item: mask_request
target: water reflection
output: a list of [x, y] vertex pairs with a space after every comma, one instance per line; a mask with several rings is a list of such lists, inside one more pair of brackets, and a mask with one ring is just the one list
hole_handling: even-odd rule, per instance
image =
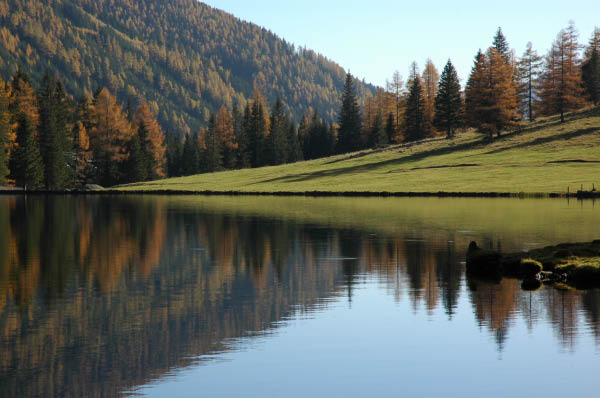
[[413, 313], [425, 312], [432, 318], [439, 307], [450, 321], [458, 314], [461, 294], [467, 294], [476, 323], [491, 335], [498, 351], [502, 351], [517, 319], [522, 319], [531, 331], [539, 322], [551, 324], [559, 346], [574, 352], [579, 334], [591, 334], [600, 342], [600, 294], [597, 290], [585, 292], [544, 288], [536, 292], [522, 291], [518, 280], [486, 281], [466, 279], [462, 263], [469, 240], [475, 236], [487, 247], [516, 249], [529, 241], [493, 227], [467, 230], [451, 221], [438, 221], [434, 228], [416, 216], [388, 229], [375, 215], [373, 224], [341, 215], [339, 222], [329, 214], [321, 219], [259, 214], [254, 210], [223, 210], [221, 202], [198, 199], [197, 205], [165, 198], [97, 197], [0, 197], [0, 396], [113, 396], [200, 360], [208, 360], [231, 348], [231, 340], [268, 333], [299, 311], [316, 316], [330, 301], [343, 296], [351, 306], [354, 292], [368, 278], [376, 277], [397, 302], [408, 296]]

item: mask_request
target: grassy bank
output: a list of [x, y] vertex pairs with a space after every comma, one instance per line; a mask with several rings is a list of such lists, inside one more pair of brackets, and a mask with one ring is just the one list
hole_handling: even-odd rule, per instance
[[397, 145], [381, 150], [372, 150], [286, 165], [206, 174], [121, 186], [120, 190], [161, 191], [184, 191], [293, 192], [448, 192], [472, 193], [476, 192], [519, 193], [566, 193], [569, 188], [571, 192], [581, 189], [590, 190], [593, 184], [600, 185], [600, 115], [597, 110], [573, 114], [562, 125], [555, 116], [524, 125], [520, 131], [508, 133], [492, 142], [483, 141], [481, 135], [471, 131], [461, 134], [453, 140], [433, 139], [421, 143]]

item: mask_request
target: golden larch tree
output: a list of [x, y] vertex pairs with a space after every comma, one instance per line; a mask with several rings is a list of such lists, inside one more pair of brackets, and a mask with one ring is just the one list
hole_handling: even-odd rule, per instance
[[428, 136], [435, 135], [435, 130], [433, 124], [435, 113], [435, 98], [437, 94], [439, 79], [439, 74], [431, 59], [427, 59], [425, 67], [422, 74], [424, 102], [424, 125], [425, 135]]
[[17, 120], [20, 114], [25, 114], [33, 127], [36, 131], [39, 124], [39, 114], [36, 94], [27, 75], [19, 70], [13, 78], [8, 92], [9, 98], [9, 109], [12, 116], [11, 125], [11, 143], [13, 143], [16, 137], [15, 132], [18, 127], [18, 123]]
[[541, 78], [540, 103], [540, 109], [543, 114], [547, 115], [560, 114], [561, 122], [565, 120], [565, 113], [580, 108], [585, 104], [581, 74], [581, 62], [579, 55], [578, 35], [574, 25], [570, 23], [568, 27], [559, 32], [546, 58], [544, 71]]
[[235, 135], [233, 118], [230, 113], [223, 104], [216, 116], [216, 125], [218, 134], [220, 135], [223, 146], [223, 163], [226, 168], [234, 168], [236, 163], [238, 144]]
[[517, 125], [519, 119], [517, 111], [517, 99], [514, 78], [514, 70], [512, 65], [507, 64], [502, 56], [494, 47], [490, 47], [485, 54], [478, 54], [466, 89], [466, 97], [468, 117], [471, 125], [491, 138], [495, 132], [499, 137], [503, 130]]
[[166, 148], [164, 144], [164, 135], [160, 126], [155, 116], [150, 109], [147, 103], [143, 102], [137, 109], [134, 116], [134, 125], [137, 131], [141, 125], [145, 126], [147, 134], [147, 138], [150, 144], [150, 150], [154, 158], [156, 166], [157, 166], [156, 173], [159, 177], [163, 177], [166, 175], [165, 170], [165, 156]]
[[104, 87], [96, 96], [92, 110], [92, 127], [89, 134], [91, 148], [94, 154], [94, 161], [96, 168], [97, 179], [101, 184], [110, 185], [117, 183], [119, 179], [118, 163], [124, 161], [127, 157], [127, 144], [131, 139], [134, 133], [134, 130], [124, 114], [121, 106], [113, 95]]

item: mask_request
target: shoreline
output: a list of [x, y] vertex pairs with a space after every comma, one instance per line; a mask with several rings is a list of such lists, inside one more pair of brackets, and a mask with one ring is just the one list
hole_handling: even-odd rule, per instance
[[125, 190], [115, 189], [93, 190], [27, 191], [20, 189], [0, 189], [0, 195], [132, 195], [191, 196], [195, 195], [200, 196], [282, 196], [289, 197], [294, 196], [303, 197], [426, 197], [449, 198], [516, 198], [520, 199], [531, 198], [600, 199], [600, 191], [579, 191], [575, 193], [536, 193], [488, 192], [447, 192], [443, 191], [435, 192], [393, 192], [385, 191], [381, 192], [371, 191], [276, 191], [219, 191], [205, 190], [201, 191], [183, 190]]

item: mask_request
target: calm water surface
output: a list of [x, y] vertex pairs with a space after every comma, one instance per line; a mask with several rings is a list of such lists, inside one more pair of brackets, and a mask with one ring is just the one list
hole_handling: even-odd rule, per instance
[[471, 239], [504, 252], [521, 251], [550, 244], [600, 239], [600, 205], [590, 201], [493, 199], [411, 199], [160, 197], [0, 197], [0, 397], [58, 396], [259, 397], [485, 396], [598, 396], [597, 375], [600, 365], [600, 290], [581, 291], [546, 287], [534, 292], [522, 291], [519, 281], [507, 279], [494, 283], [467, 278], [464, 271], [465, 251]]

